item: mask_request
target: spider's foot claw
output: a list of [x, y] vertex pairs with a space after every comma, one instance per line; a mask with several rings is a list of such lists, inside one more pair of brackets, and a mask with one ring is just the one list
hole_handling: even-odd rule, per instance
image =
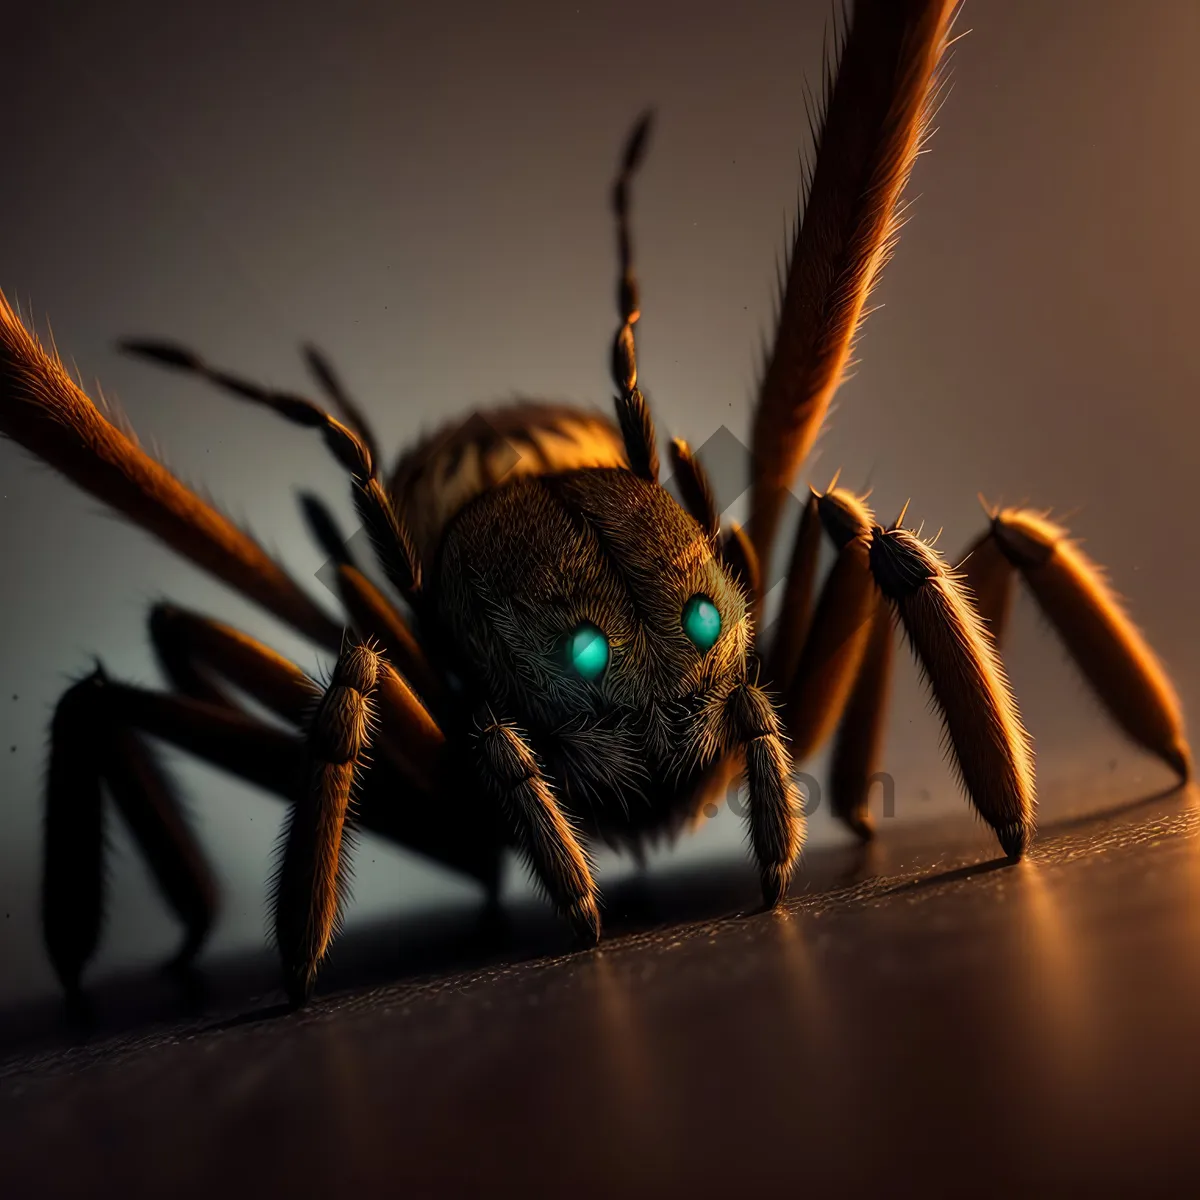
[[578, 899], [570, 908], [567, 913], [576, 941], [581, 948], [592, 948], [600, 942], [601, 924], [599, 909], [595, 897], [590, 895]]
[[73, 1026], [83, 1029], [89, 1029], [93, 1022], [95, 1013], [92, 998], [79, 984], [76, 983], [64, 989], [64, 1011], [67, 1022]]
[[317, 972], [316, 965], [308, 966], [294, 963], [285, 969], [284, 985], [289, 1006], [293, 1010], [298, 1010], [306, 1005], [312, 994], [315, 985]]
[[768, 910], [776, 908], [787, 892], [792, 873], [792, 864], [771, 864], [762, 866], [761, 875], [761, 880], [764, 908]]
[[1031, 840], [1032, 830], [1029, 824], [1022, 819], [994, 829], [1001, 846], [1008, 858], [1014, 862], [1021, 859]]
[[208, 922], [198, 925], [188, 931], [176, 953], [163, 964], [161, 972], [165, 975], [186, 978], [194, 974], [195, 970], [194, 963], [208, 931]]
[[1190, 749], [1186, 743], [1179, 741], [1164, 756], [1165, 760], [1179, 776], [1181, 784], [1189, 782], [1192, 776], [1192, 761]]
[[865, 843], [874, 839], [876, 832], [874, 823], [868, 812], [864, 810], [837, 814], [847, 827], [861, 842]]

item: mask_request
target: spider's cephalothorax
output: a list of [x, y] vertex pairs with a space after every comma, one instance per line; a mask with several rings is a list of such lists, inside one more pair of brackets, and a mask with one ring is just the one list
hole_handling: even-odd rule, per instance
[[[995, 648], [1019, 571], [1128, 736], [1186, 777], [1191, 765], [1180, 706], [1162, 668], [1091, 562], [1057, 526], [1024, 511], [997, 512], [960, 575], [901, 521], [882, 528], [861, 499], [833, 486], [809, 500], [795, 537], [775, 636], [763, 647], [755, 624], [785, 492], [813, 443], [845, 367], [866, 299], [895, 241], [898, 209], [934, 100], [956, 0], [857, 0], [828, 81], [807, 192], [781, 286], [777, 323], [754, 406], [750, 530], [723, 529], [703, 467], [679, 438], [669, 447], [679, 503], [660, 484], [656, 431], [637, 379], [634, 328], [640, 314], [629, 227], [629, 187], [650, 127], [643, 119], [628, 142], [613, 193], [619, 245], [618, 329], [611, 355], [617, 421], [580, 408], [522, 403], [448, 424], [403, 455], [385, 484], [375, 437], [323, 357], [310, 348], [307, 361], [334, 411], [219, 370], [172, 343], [137, 341], [125, 348], [198, 375], [320, 433], [351, 480], [354, 502], [387, 582], [381, 589], [361, 569], [322, 502], [303, 497], [311, 529], [333, 559], [343, 614], [332, 619], [253, 541], [108, 421], [0, 297], [0, 430], [81, 486], [338, 657], [323, 690], [291, 662], [231, 627], [165, 604], [154, 607], [149, 630], [172, 691], [120, 685], [98, 670], [67, 691], [54, 713], [46, 803], [43, 915], [46, 946], [64, 985], [74, 989], [97, 944], [102, 907], [105, 794], [121, 813], [187, 933], [181, 959], [197, 951], [216, 911], [212, 874], [144, 737], [163, 738], [275, 793], [290, 805], [273, 902], [275, 931], [290, 997], [307, 997], [338, 922], [347, 875], [349, 820], [495, 888], [501, 852], [515, 847], [557, 907], [589, 941], [600, 934], [598, 894], [587, 847], [597, 838], [630, 849], [677, 830], [745, 772], [749, 842], [768, 905], [783, 896], [798, 859], [804, 824], [790, 770], [836, 731], [831, 770], [833, 812], [863, 838], [872, 835], [867, 803], [884, 727], [895, 621], [902, 623], [945, 723], [948, 747], [967, 794], [1010, 858], [1021, 855], [1034, 829], [1033, 753]], [[837, 547], [836, 563], [813, 601], [822, 529]], [[240, 690], [282, 719], [287, 729], [265, 721], [238, 702]]]
[[747, 686], [747, 659], [751, 642], [745, 595], [709, 537], [663, 488], [617, 465], [525, 477], [476, 497], [449, 525], [431, 579], [446, 643], [458, 649], [458, 667], [481, 702], [481, 713], [507, 713], [523, 728], [577, 823], [612, 842], [661, 827], [687, 800], [698, 773], [741, 744], [733, 714], [734, 694]]

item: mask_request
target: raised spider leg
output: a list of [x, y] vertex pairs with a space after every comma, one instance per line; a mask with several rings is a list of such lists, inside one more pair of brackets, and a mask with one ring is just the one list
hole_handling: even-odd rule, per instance
[[48, 355], [0, 294], [0, 430], [80, 487], [321, 645], [337, 650], [342, 628], [319, 608], [256, 542], [188, 488], [104, 416], [69, 376], [58, 358]]
[[1127, 736], [1169, 765], [1184, 782], [1190, 777], [1192, 763], [1181, 704], [1161, 663], [1105, 579], [1102, 569], [1070, 538], [1067, 530], [1030, 510], [1009, 509], [992, 512], [991, 529], [974, 544], [964, 566], [965, 577], [997, 639], [1003, 635], [1015, 574], [1018, 570], [1041, 608], [1098, 698]]
[[900, 201], [937, 99], [939, 70], [957, 0], [856, 0], [835, 70], [829, 70], [815, 135], [816, 150], [802, 215], [789, 248], [786, 281], [781, 287], [777, 324], [760, 385], [753, 426], [750, 534], [766, 579], [784, 495], [817, 435], [831, 399], [844, 374], [866, 300], [894, 246], [901, 218]]
[[556, 908], [568, 919], [580, 940], [593, 945], [600, 937], [600, 919], [597, 890], [588, 856], [556, 800], [551, 787], [525, 737], [514, 724], [497, 719], [489, 712], [479, 713], [473, 738], [475, 766], [481, 783], [503, 812], [515, 845]]

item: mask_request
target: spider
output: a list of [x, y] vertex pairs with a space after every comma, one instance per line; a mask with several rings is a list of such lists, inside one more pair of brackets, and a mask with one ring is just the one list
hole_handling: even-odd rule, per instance
[[[611, 351], [616, 420], [582, 408], [525, 402], [449, 423], [404, 453], [386, 476], [371, 428], [323, 355], [307, 352], [326, 406], [243, 379], [170, 342], [128, 341], [125, 350], [193, 374], [318, 432], [346, 474], [386, 586], [361, 571], [327, 508], [312, 495], [302, 499], [309, 527], [334, 560], [342, 617], [324, 613], [253, 540], [171, 474], [98, 409], [0, 297], [0, 430], [62, 474], [338, 657], [324, 686], [266, 646], [221, 622], [162, 603], [150, 612], [150, 636], [172, 690], [158, 692], [113, 681], [100, 667], [66, 690], [54, 712], [47, 782], [42, 913], [46, 948], [64, 988], [76, 993], [101, 931], [105, 794], [127, 822], [164, 896], [186, 930], [177, 961], [196, 955], [216, 913], [211, 871], [145, 739], [162, 739], [275, 793], [289, 806], [271, 904], [285, 988], [294, 1005], [308, 999], [344, 911], [352, 830], [366, 828], [497, 890], [502, 854], [514, 849], [583, 944], [600, 938], [600, 904], [588, 847], [600, 842], [637, 854], [649, 839], [679, 833], [744, 772], [749, 842], [767, 907], [787, 893], [805, 833], [792, 767], [837, 731], [832, 776], [835, 813], [864, 838], [872, 834], [867, 799], [883, 728], [894, 625], [903, 626], [945, 723], [948, 749], [967, 795], [1010, 859], [1021, 857], [1035, 829], [1033, 755], [995, 645], [1019, 571], [1126, 732], [1187, 776], [1191, 765], [1179, 705], [1160, 666], [1089, 560], [1042, 515], [998, 510], [960, 573], [900, 518], [885, 528], [859, 497], [835, 486], [809, 497], [794, 541], [776, 635], [762, 645], [763, 582], [790, 483], [810, 450], [847, 363], [868, 297], [896, 243], [905, 188], [939, 95], [955, 0], [859, 0], [843, 30], [813, 130], [815, 153], [781, 283], [776, 327], [754, 410], [750, 524], [725, 528], [702, 464], [682, 439], [669, 445], [678, 502], [661, 483], [654, 421], [639, 386], [634, 333], [640, 314], [630, 227], [630, 190], [651, 129], [646, 115], [628, 137], [612, 193], [619, 255], [618, 328]], [[838, 548], [833, 569], [815, 596], [822, 530]], [[251, 713], [230, 687], [282, 718], [284, 729]]]

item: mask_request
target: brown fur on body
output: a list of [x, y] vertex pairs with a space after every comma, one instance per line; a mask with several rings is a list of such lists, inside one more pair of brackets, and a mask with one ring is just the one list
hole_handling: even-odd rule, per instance
[[[725, 704], [732, 691], [746, 681], [750, 633], [744, 595], [704, 530], [660, 486], [616, 467], [520, 477], [476, 496], [449, 524], [430, 582], [441, 624], [439, 641], [457, 648], [466, 689], [520, 725], [561, 791], [562, 802], [587, 833], [621, 845], [682, 826], [707, 799], [697, 784], [707, 768], [740, 747]], [[567, 671], [563, 651], [566, 635], [584, 621], [603, 630], [610, 642], [610, 664], [599, 680], [587, 681]], [[710, 597], [721, 615], [721, 634], [713, 648], [702, 654], [680, 626], [683, 606], [697, 592]]]
[[1101, 568], [1070, 540], [1066, 530], [1033, 512], [1008, 509], [994, 516], [993, 533], [998, 547], [1021, 571], [1042, 610], [1051, 621], [1100, 700], [1122, 728], [1135, 741], [1166, 762], [1185, 780], [1191, 776], [1191, 763], [1181, 704], [1160, 662], [1104, 578]]
[[601, 412], [550, 403], [524, 402], [516, 403], [448, 423], [426, 437], [401, 457], [391, 476], [389, 490], [397, 510], [404, 513], [422, 561], [432, 563], [447, 524], [467, 502], [491, 488], [521, 476], [597, 466], [628, 466], [624, 443], [615, 423]]

